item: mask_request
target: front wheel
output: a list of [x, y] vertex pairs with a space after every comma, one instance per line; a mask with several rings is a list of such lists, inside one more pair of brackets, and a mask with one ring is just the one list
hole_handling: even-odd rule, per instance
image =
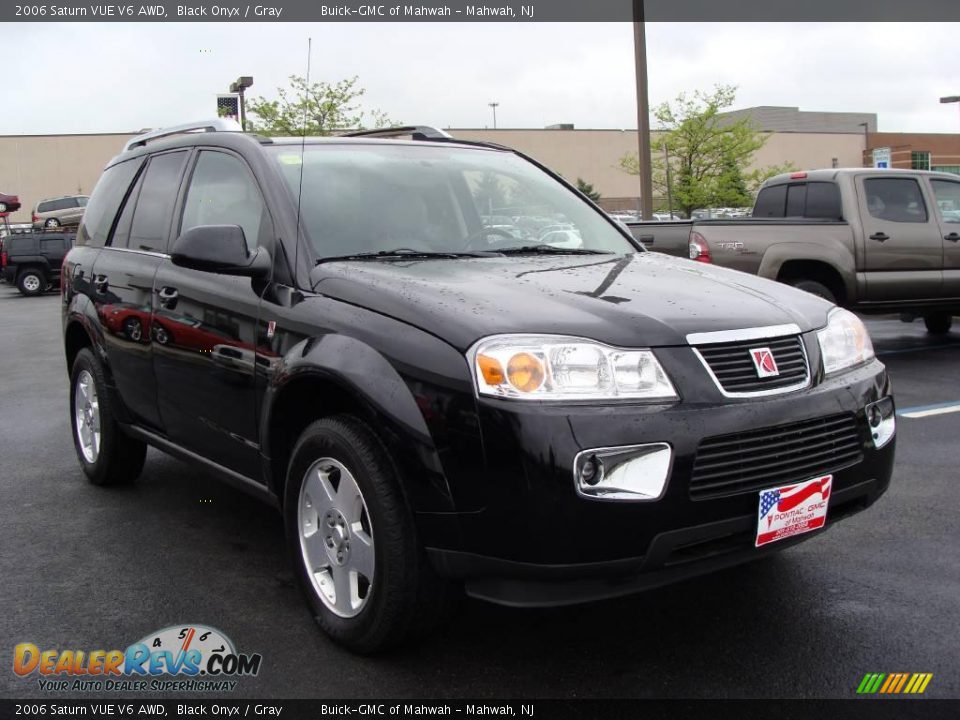
[[90, 482], [96, 485], [115, 485], [133, 482], [143, 469], [147, 445], [124, 434], [117, 422], [106, 390], [107, 386], [102, 366], [91, 350], [86, 348], [79, 352], [72, 367], [71, 376], [70, 410], [75, 448], [81, 465]]
[[788, 281], [788, 284], [800, 290], [813, 294], [834, 304], [837, 304], [836, 295], [828, 287], [821, 283], [813, 280], [801, 279], [797, 280]]
[[942, 335], [948, 333], [952, 326], [953, 319], [951, 314], [946, 312], [925, 315], [924, 320], [926, 328], [929, 333], [935, 335]]
[[414, 522], [401, 493], [398, 474], [382, 443], [364, 423], [349, 414], [318, 420], [305, 429], [293, 452], [285, 487], [284, 510], [288, 547], [296, 575], [319, 625], [335, 641], [357, 652], [366, 653], [387, 649], [426, 631], [443, 616], [450, 589], [435, 576], [417, 539]]
[[44, 292], [47, 288], [47, 283], [46, 279], [41, 271], [33, 269], [28, 269], [21, 272], [18, 278], [17, 283], [18, 290], [25, 296], [35, 296]]

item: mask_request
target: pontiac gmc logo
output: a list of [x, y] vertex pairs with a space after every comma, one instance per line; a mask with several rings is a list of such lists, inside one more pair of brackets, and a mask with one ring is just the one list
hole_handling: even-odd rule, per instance
[[772, 352], [768, 347], [750, 349], [749, 351], [751, 358], [759, 378], [764, 378], [778, 376], [779, 372], [777, 365]]

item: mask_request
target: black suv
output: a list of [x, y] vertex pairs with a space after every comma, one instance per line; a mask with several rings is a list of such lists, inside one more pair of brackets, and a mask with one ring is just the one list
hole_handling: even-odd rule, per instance
[[223, 120], [140, 135], [106, 167], [64, 268], [63, 316], [72, 426], [79, 461], [92, 483], [132, 482], [142, 468], [147, 444], [210, 470], [282, 510], [290, 555], [313, 612], [326, 633], [357, 651], [373, 651], [421, 632], [439, 617], [458, 584], [472, 596], [514, 606], [558, 605], [615, 596], [763, 556], [872, 504], [888, 488], [894, 456], [894, 409], [888, 378], [859, 319], [813, 295], [753, 276], [645, 251], [580, 192], [532, 160], [500, 146], [459, 141], [425, 127], [289, 141], [221, 131]]
[[0, 255], [0, 263], [5, 281], [16, 286], [23, 295], [31, 296], [41, 294], [53, 286], [59, 285], [62, 264], [73, 243], [74, 235], [60, 232], [42, 233], [13, 234], [4, 238]]

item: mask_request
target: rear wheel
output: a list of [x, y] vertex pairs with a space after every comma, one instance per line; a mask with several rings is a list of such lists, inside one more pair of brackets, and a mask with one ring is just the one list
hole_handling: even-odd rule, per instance
[[44, 226], [51, 229], [60, 227], [61, 224], [59, 220], [55, 218], [49, 218], [44, 222]]
[[450, 588], [435, 576], [417, 539], [413, 518], [401, 494], [398, 474], [381, 442], [365, 424], [353, 416], [343, 415], [315, 421], [304, 431], [293, 452], [286, 481], [284, 510], [289, 552], [300, 583], [319, 625], [335, 641], [359, 653], [380, 651], [423, 633], [444, 616]]
[[74, 362], [71, 373], [70, 409], [74, 442], [79, 461], [90, 482], [96, 485], [113, 485], [133, 482], [143, 469], [147, 445], [124, 434], [117, 423], [106, 389], [106, 382], [101, 364], [90, 349], [86, 348], [79, 352]]
[[17, 284], [18, 289], [24, 296], [33, 296], [41, 294], [47, 289], [48, 283], [42, 271], [32, 268], [21, 271], [18, 277]]
[[836, 295], [825, 285], [817, 281], [804, 279], [798, 280], [791, 280], [786, 283], [789, 285], [822, 298], [834, 304], [837, 303]]
[[929, 334], [940, 335], [948, 333], [951, 329], [953, 318], [950, 313], [944, 312], [926, 315], [924, 318], [925, 325]]

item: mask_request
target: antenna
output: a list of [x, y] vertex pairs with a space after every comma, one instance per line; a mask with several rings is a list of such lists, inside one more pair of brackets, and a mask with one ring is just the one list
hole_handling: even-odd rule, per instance
[[[301, 135], [301, 144], [300, 171], [297, 202], [296, 227], [297, 236], [296, 239], [294, 265], [294, 278], [295, 280], [299, 272], [298, 258], [300, 245], [302, 241], [300, 221], [302, 196], [302, 190], [304, 167], [305, 143], [307, 128], [307, 103], [305, 100], [303, 111], [303, 123]], [[305, 85], [309, 89], [311, 62], [312, 38], [308, 38], [308, 44], [307, 63]]]

